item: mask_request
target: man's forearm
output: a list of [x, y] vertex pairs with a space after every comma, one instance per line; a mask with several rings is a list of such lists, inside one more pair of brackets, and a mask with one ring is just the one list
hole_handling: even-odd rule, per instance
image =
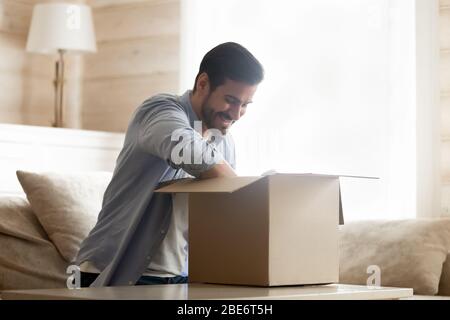
[[236, 177], [237, 175], [234, 170], [227, 161], [223, 160], [222, 162], [215, 165], [213, 167], [206, 171], [200, 174], [199, 178], [202, 179], [214, 178], [219, 177]]

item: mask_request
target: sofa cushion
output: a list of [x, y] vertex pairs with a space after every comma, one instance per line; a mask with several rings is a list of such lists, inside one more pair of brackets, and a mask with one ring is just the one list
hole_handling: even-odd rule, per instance
[[66, 261], [70, 262], [75, 260], [80, 244], [94, 226], [101, 207], [104, 192], [113, 175], [109, 172], [60, 173], [54, 172], [37, 173], [21, 171], [17, 171], [18, 178], [37, 217], [50, 238]]
[[438, 219], [434, 220], [422, 219], [412, 219], [408, 220], [382, 220], [360, 221], [349, 223], [341, 227], [340, 246], [340, 283], [366, 285], [368, 277], [372, 274], [367, 273], [367, 268], [372, 265], [379, 266], [381, 273], [381, 285], [385, 286], [414, 288], [414, 294], [435, 295], [438, 290], [443, 264], [446, 259], [450, 245], [450, 219]]
[[25, 198], [17, 197], [0, 197], [0, 290], [19, 289], [52, 288], [64, 287], [66, 284], [66, 271], [67, 263], [58, 252], [56, 248], [50, 240], [32, 211], [28, 202]]

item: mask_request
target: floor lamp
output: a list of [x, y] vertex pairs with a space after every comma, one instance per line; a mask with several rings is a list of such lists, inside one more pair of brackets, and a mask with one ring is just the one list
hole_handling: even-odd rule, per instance
[[58, 3], [46, 3], [34, 5], [33, 13], [27, 43], [26, 51], [30, 52], [44, 54], [59, 55], [55, 65], [55, 77], [54, 84], [55, 94], [54, 105], [55, 111], [53, 127], [64, 127], [64, 120], [63, 116], [64, 108], [64, 55], [67, 53], [75, 53], [96, 52], [96, 43], [91, 10], [89, 6], [80, 4]]

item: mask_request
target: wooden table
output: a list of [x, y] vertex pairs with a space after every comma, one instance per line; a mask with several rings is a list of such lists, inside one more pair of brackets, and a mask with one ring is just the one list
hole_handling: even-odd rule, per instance
[[33, 300], [37, 299], [42, 300], [78, 299], [107, 300], [111, 299], [126, 300], [130, 299], [135, 300], [205, 300], [210, 299], [231, 300], [235, 299], [274, 300], [361, 300], [384, 299], [397, 299], [411, 297], [414, 290], [407, 288], [373, 287], [339, 284], [306, 286], [270, 287], [272, 288], [229, 285], [219, 285], [190, 283], [192, 284], [179, 284], [136, 286], [69, 289], [56, 289], [22, 290], [4, 291], [0, 294], [3, 300]]

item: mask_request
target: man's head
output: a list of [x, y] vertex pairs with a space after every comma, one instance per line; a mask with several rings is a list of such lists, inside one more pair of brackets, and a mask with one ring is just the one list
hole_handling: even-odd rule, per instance
[[200, 111], [201, 119], [207, 128], [215, 128], [220, 130], [225, 134], [229, 127], [245, 113], [248, 104], [252, 102], [252, 98], [256, 90], [258, 85], [263, 79], [264, 75], [264, 71], [262, 66], [259, 62], [249, 51], [239, 44], [231, 42], [227, 42], [219, 45], [208, 52], [204, 57], [201, 63], [194, 85], [193, 94], [200, 103]]

